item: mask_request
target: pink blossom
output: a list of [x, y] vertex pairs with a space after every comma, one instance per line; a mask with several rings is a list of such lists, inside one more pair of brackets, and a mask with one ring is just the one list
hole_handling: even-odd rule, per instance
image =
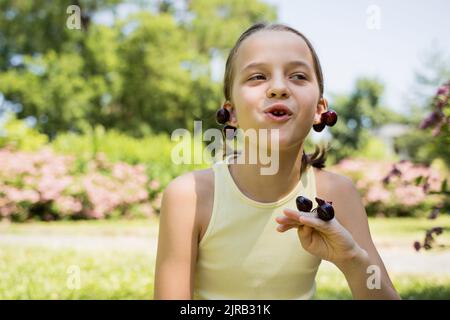
[[68, 215], [79, 212], [82, 210], [82, 203], [78, 200], [71, 196], [62, 196], [57, 198], [56, 198], [54, 202], [57, 207], [63, 214]]
[[160, 182], [157, 180], [151, 180], [149, 184], [150, 189], [154, 190], [158, 190], [160, 187]]
[[420, 187], [413, 185], [408, 185], [404, 186], [401, 186], [395, 189], [394, 193], [399, 202], [403, 204], [408, 206], [412, 206], [417, 205], [425, 199], [425, 195], [421, 187]]
[[55, 154], [49, 149], [43, 149], [37, 152], [30, 152], [14, 151], [7, 149], [0, 149], [0, 215], [9, 216], [15, 212], [28, 212], [37, 204], [47, 206], [47, 214], [68, 215], [79, 213], [92, 218], [104, 218], [114, 210], [119, 210], [123, 213], [127, 212], [132, 206], [141, 206], [145, 212], [150, 212], [149, 207], [151, 207], [148, 191], [160, 186], [156, 180], [149, 183], [145, 165], [132, 165], [120, 162], [111, 165], [102, 154], [87, 164], [88, 172], [77, 172], [74, 167], [74, 158]]
[[4, 194], [4, 197], [2, 197], [3, 201], [1, 202], [5, 203], [14, 202], [20, 203], [18, 202], [25, 202], [35, 203], [39, 201], [39, 195], [36, 191], [28, 189], [19, 189], [15, 187], [7, 186], [8, 185], [2, 186], [0, 184], [0, 194]]
[[379, 185], [378, 185], [371, 187], [368, 191], [366, 195], [366, 200], [370, 202], [374, 202], [381, 201], [379, 202], [387, 201], [390, 199], [391, 193]]

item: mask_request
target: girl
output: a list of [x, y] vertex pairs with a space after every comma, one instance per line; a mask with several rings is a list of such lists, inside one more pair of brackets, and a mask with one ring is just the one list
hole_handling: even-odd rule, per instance
[[[310, 42], [299, 32], [285, 25], [259, 23], [251, 27], [242, 34], [227, 59], [224, 81], [225, 102], [218, 116], [218, 122], [226, 122], [227, 126], [242, 129], [278, 129], [279, 166], [275, 175], [260, 175], [261, 163], [234, 164], [241, 154], [231, 155], [213, 165], [210, 169], [191, 172], [176, 178], [166, 188], [163, 195], [155, 276], [154, 299], [311, 299], [315, 292], [315, 277], [322, 258], [333, 263], [343, 272], [355, 299], [399, 299], [371, 238], [366, 213], [357, 190], [349, 178], [322, 169], [324, 165], [324, 153], [316, 152], [312, 155], [306, 155], [303, 150], [304, 142], [311, 128], [323, 127], [321, 115], [328, 110], [327, 102], [323, 95], [324, 86], [319, 60]], [[314, 217], [303, 216], [297, 209], [295, 200], [299, 194], [312, 200], [316, 197], [332, 202], [336, 218], [326, 222]], [[284, 116], [276, 115], [274, 111], [284, 111]]]

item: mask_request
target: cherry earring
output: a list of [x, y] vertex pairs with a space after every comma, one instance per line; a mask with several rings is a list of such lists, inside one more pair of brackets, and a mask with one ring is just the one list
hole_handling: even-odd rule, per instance
[[313, 125], [313, 129], [317, 132], [321, 132], [325, 127], [326, 126], [334, 126], [337, 121], [337, 114], [334, 110], [330, 109], [329, 110], [321, 114], [321, 118], [319, 123]]
[[216, 113], [216, 122], [219, 124], [224, 124], [229, 121], [230, 117], [230, 114], [228, 110], [222, 107]]
[[321, 121], [324, 121], [327, 126], [334, 126], [337, 121], [337, 114], [334, 110], [330, 109], [321, 115]]

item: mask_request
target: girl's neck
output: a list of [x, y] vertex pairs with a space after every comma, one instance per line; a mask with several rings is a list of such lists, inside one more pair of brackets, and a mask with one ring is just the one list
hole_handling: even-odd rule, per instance
[[299, 182], [301, 175], [301, 170], [303, 150], [303, 144], [289, 149], [280, 150], [278, 160], [278, 171], [272, 175], [261, 175], [261, 168], [267, 166], [260, 163], [254, 164], [239, 164], [239, 161], [235, 161], [236, 164], [230, 164], [229, 166], [232, 177], [238, 187], [247, 197], [256, 201], [266, 203], [275, 202], [281, 199], [292, 191]]

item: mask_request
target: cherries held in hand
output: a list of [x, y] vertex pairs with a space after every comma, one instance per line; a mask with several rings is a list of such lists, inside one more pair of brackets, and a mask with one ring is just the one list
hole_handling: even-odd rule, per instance
[[334, 209], [332, 205], [332, 201], [328, 202], [322, 199], [315, 197], [316, 203], [317, 201], [318, 206], [311, 211], [312, 205], [312, 201], [305, 197], [299, 195], [296, 199], [297, 210], [305, 212], [312, 212], [315, 213], [316, 211], [319, 218], [324, 221], [328, 221], [334, 218]]

